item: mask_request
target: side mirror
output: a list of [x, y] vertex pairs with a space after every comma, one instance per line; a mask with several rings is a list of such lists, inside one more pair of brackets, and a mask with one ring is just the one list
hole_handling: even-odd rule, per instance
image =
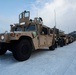
[[10, 29], [11, 29], [10, 31], [12, 31], [12, 26], [13, 28], [13, 25], [10, 25]]

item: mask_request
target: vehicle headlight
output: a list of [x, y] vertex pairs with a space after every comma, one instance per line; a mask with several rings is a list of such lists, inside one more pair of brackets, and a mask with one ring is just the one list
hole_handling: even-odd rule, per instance
[[2, 34], [1, 39], [2, 40], [4, 40], [4, 36]]

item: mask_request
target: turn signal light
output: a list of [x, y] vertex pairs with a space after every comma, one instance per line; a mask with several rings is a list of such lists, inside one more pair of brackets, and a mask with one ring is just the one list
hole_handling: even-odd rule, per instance
[[14, 31], [12, 34], [12, 37], [16, 36], [15, 35]]

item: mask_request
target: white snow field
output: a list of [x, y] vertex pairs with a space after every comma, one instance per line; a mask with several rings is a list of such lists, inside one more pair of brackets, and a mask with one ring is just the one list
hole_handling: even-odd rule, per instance
[[0, 56], [0, 75], [76, 75], [76, 42], [74, 42], [68, 45], [63, 47], [59, 47], [53, 51], [49, 51], [48, 48], [33, 52], [29, 60], [21, 62], [16, 61], [13, 57], [11, 52], [8, 52], [4, 55]]

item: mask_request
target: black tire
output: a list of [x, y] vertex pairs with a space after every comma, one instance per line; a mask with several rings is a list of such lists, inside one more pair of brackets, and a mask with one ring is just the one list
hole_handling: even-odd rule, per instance
[[57, 48], [57, 42], [55, 42], [55, 48]]
[[63, 40], [61, 40], [60, 43], [60, 47], [63, 47]]
[[32, 51], [31, 46], [28, 40], [21, 40], [17, 45], [15, 48], [15, 50], [13, 50], [13, 55], [15, 59], [19, 61], [23, 61], [29, 59], [30, 55], [31, 57], [31, 53]]
[[6, 53], [7, 49], [6, 50], [5, 45], [1, 45], [0, 50], [0, 55], [2, 55]]
[[49, 47], [49, 50], [53, 51], [54, 49], [55, 51], [55, 45], [53, 45]]
[[63, 44], [65, 47], [66, 43], [66, 40], [63, 39]]

